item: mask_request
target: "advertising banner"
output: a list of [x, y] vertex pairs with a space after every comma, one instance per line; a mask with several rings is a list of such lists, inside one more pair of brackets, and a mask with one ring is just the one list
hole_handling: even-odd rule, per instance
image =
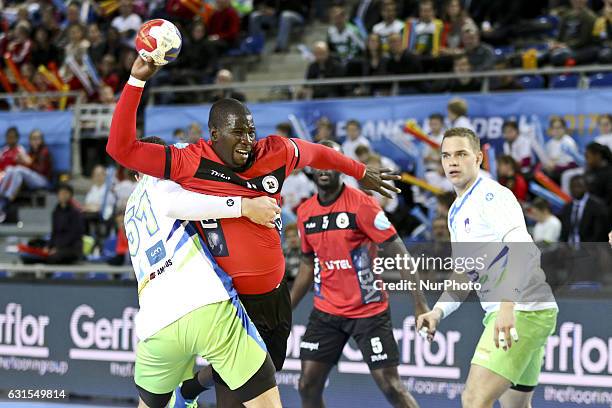
[[[607, 109], [612, 103], [612, 91], [595, 89], [583, 90], [554, 90], [483, 94], [423, 95], [353, 99], [262, 103], [246, 103], [254, 116], [258, 137], [274, 134], [276, 124], [289, 121], [306, 130], [306, 134], [314, 134], [316, 121], [323, 116], [328, 117], [335, 125], [335, 136], [344, 141], [346, 121], [355, 119], [361, 122], [363, 135], [369, 139], [375, 151], [394, 160], [405, 170], [410, 170], [412, 160], [408, 157], [415, 152], [409, 142], [413, 139], [401, 131], [407, 119], [414, 119], [423, 127], [427, 127], [425, 121], [430, 114], [440, 113], [446, 116], [446, 107], [451, 98], [459, 96], [468, 101], [468, 114], [477, 133], [483, 141], [488, 141], [499, 153], [502, 141], [502, 125], [505, 119], [517, 119], [522, 130], [528, 130], [545, 135], [549, 119], [553, 114], [564, 117], [579, 146], [584, 147], [597, 134], [596, 123], [598, 114], [609, 113]], [[186, 128], [191, 122], [199, 122], [206, 130], [210, 105], [193, 106], [153, 106], [146, 109], [145, 134], [161, 136], [168, 141], [172, 141], [172, 132], [177, 128]], [[204, 137], [208, 137], [205, 130]]]
[[[0, 283], [0, 388], [6, 391], [13, 389], [54, 389], [84, 395], [124, 398], [137, 397], [133, 384], [134, 352], [137, 342], [134, 331], [134, 319], [137, 309], [136, 287], [127, 286], [107, 286], [79, 284], [26, 284], [6, 282]], [[545, 408], [560, 407], [612, 407], [612, 325], [609, 318], [612, 313], [612, 299], [558, 299], [560, 312], [555, 333], [547, 343], [543, 370], [532, 406]], [[432, 344], [427, 343], [416, 333], [411, 297], [404, 293], [392, 293], [390, 301], [394, 333], [400, 352], [399, 372], [404, 383], [423, 407], [444, 408], [459, 407], [461, 394], [475, 346], [482, 331], [483, 312], [478, 303], [468, 302], [443, 322]], [[328, 407], [388, 406], [372, 379], [356, 345], [351, 341], [345, 348], [340, 362], [330, 375], [324, 396]], [[276, 375], [285, 407], [299, 407], [298, 383], [300, 366], [299, 355], [301, 341], [312, 305], [312, 295], [308, 294], [296, 310], [284, 370]], [[203, 401], [213, 401], [215, 392], [203, 393]]]

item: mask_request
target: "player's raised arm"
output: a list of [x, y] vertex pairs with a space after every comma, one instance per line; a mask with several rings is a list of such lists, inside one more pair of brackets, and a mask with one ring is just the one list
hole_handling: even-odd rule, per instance
[[291, 139], [295, 144], [299, 151], [299, 161], [297, 166], [298, 168], [309, 166], [319, 169], [329, 169], [336, 170], [353, 177], [358, 180], [363, 187], [369, 190], [374, 190], [387, 197], [392, 198], [388, 191], [399, 193], [402, 191], [385, 181], [390, 180], [399, 180], [401, 176], [391, 174], [391, 169], [382, 169], [372, 166], [367, 166], [352, 159], [324, 145], [312, 143], [298, 139]]
[[161, 145], [140, 142], [136, 140], [136, 119], [138, 106], [144, 89], [144, 83], [156, 73], [159, 67], [150, 62], [144, 61], [141, 57], [137, 57], [132, 67], [130, 78], [123, 91], [114, 111], [106, 150], [111, 157], [123, 166], [159, 178], [164, 177], [166, 161], [166, 157], [169, 152], [169, 148]]

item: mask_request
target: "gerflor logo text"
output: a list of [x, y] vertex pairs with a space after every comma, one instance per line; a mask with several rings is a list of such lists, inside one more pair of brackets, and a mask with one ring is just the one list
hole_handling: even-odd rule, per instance
[[48, 316], [44, 315], [40, 315], [36, 316], [28, 314], [23, 314], [21, 304], [13, 303], [8, 303], [3, 314], [0, 314], [0, 355], [4, 355], [47, 358], [49, 354], [48, 348], [44, 347], [45, 343], [45, 329], [49, 324], [50, 320]]

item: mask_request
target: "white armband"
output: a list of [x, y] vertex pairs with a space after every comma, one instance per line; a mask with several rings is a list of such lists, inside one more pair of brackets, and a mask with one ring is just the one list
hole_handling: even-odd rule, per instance
[[128, 84], [132, 86], [143, 88], [145, 85], [146, 81], [141, 80], [134, 77], [130, 75], [130, 76], [127, 83]]

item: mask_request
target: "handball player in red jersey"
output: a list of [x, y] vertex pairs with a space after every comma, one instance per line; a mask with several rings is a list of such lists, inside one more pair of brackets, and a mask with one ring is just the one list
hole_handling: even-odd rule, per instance
[[[174, 147], [143, 143], [136, 140], [136, 114], [145, 83], [160, 68], [138, 57], [133, 64], [130, 78], [122, 93], [114, 112], [107, 147], [108, 154], [125, 167], [156, 177], [174, 180], [184, 188], [192, 191], [222, 196], [238, 195], [246, 197], [269, 196], [280, 202], [280, 194], [284, 180], [295, 168], [309, 167], [338, 170], [359, 180], [364, 187], [388, 196], [387, 190], [400, 191], [383, 180], [397, 180], [398, 176], [387, 174], [388, 170], [363, 165], [327, 147], [295, 139], [271, 135], [256, 142], [253, 118], [246, 106], [234, 99], [222, 99], [212, 106], [208, 121], [210, 141], [201, 140], [182, 149]], [[217, 262], [233, 279], [233, 283], [248, 314], [260, 333], [277, 370], [281, 369], [286, 355], [287, 339], [291, 329], [291, 309], [289, 291], [283, 279], [285, 267], [280, 238], [281, 225], [279, 216], [276, 230], [255, 224], [244, 218], [202, 221], [194, 224], [198, 231], [208, 245]], [[239, 403], [222, 384], [219, 377], [215, 375], [218, 405], [225, 407]], [[202, 384], [206, 381], [201, 377], [198, 383]]]
[[[298, 219], [297, 224], [300, 235], [303, 254], [298, 275], [291, 292], [292, 307], [296, 306], [314, 282], [314, 308], [310, 316], [307, 328], [301, 343], [300, 357], [302, 362], [299, 390], [302, 401], [302, 408], [324, 408], [323, 391], [329, 372], [337, 362], [347, 341], [352, 336], [358, 345], [376, 383], [393, 407], [414, 408], [419, 406], [402, 384], [398, 373], [399, 351], [393, 334], [387, 293], [373, 282], [381, 280], [373, 272], [373, 261], [374, 257], [392, 258], [408, 256], [406, 248], [376, 200], [359, 190], [343, 184], [337, 171], [315, 170], [313, 174], [318, 193], [301, 204], [297, 211]], [[426, 301], [421, 291], [417, 289], [413, 292], [416, 316], [429, 311]], [[410, 275], [408, 270], [399, 270], [403, 278], [413, 281], [418, 280], [418, 274]], [[340, 146], [333, 142], [321, 142], [340, 151]]]

